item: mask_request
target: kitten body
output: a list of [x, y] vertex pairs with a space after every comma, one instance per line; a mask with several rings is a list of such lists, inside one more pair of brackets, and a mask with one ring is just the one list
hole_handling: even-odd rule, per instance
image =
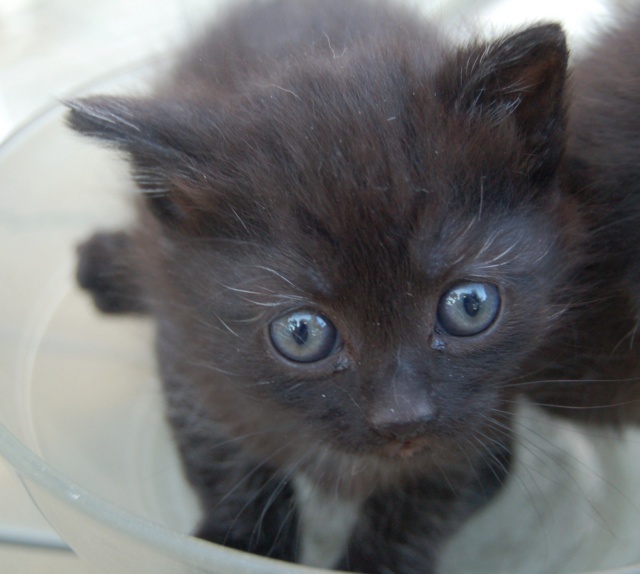
[[577, 60], [572, 73], [573, 94], [571, 108], [568, 153], [579, 182], [578, 188], [581, 200], [588, 203], [598, 249], [612, 268], [626, 274], [627, 288], [635, 304], [636, 312], [640, 313], [640, 66], [640, 5], [618, 12], [615, 24], [602, 31], [587, 52]]
[[[564, 185], [579, 201], [589, 232], [588, 250], [592, 261], [583, 274], [591, 285], [592, 299], [585, 307], [583, 318], [578, 327], [581, 333], [579, 343], [597, 365], [591, 374], [584, 374], [588, 385], [542, 385], [535, 390], [536, 401], [552, 405], [555, 413], [592, 422], [623, 424], [640, 422], [640, 372], [637, 334], [640, 303], [640, 67], [640, 5], [616, 13], [615, 23], [602, 30], [585, 52], [577, 57], [571, 72], [567, 151], [563, 174]], [[620, 325], [612, 333], [601, 320], [605, 316], [610, 324]], [[616, 343], [602, 346], [599, 337]]]
[[98, 235], [81, 247], [80, 279], [106, 311], [147, 311], [156, 320], [158, 362], [167, 400], [167, 410], [188, 477], [200, 497], [204, 516], [197, 535], [221, 544], [287, 560], [305, 558], [299, 535], [311, 521], [303, 500], [327, 500], [350, 508], [350, 526], [331, 566], [362, 572], [436, 572], [438, 547], [472, 512], [495, 494], [509, 471], [513, 409], [517, 396], [560, 376], [576, 380], [595, 372], [628, 324], [618, 316], [597, 316], [605, 334], [597, 339], [597, 360], [576, 353], [576, 313], [591, 294], [585, 275], [586, 224], [575, 198], [560, 185], [558, 170], [564, 153], [566, 44], [559, 26], [542, 24], [492, 42], [452, 48], [415, 15], [382, 3], [281, 1], [251, 4], [232, 13], [192, 49], [149, 98], [94, 97], [70, 103], [69, 125], [126, 153], [141, 193], [136, 227], [121, 236]]

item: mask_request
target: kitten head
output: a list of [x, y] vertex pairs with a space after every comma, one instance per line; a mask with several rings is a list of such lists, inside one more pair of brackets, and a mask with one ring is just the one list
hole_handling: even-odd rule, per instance
[[420, 457], [420, 465], [462, 451], [475, 457], [486, 445], [503, 439], [502, 419], [512, 406], [511, 382], [526, 374], [536, 356], [561, 330], [568, 301], [566, 290], [579, 260], [580, 223], [569, 199], [559, 190], [555, 175], [564, 147], [564, 87], [567, 53], [563, 34], [557, 25], [539, 25], [490, 44], [477, 44], [437, 57], [411, 38], [399, 38], [394, 44], [353, 46], [339, 58], [293, 56], [246, 92], [225, 99], [204, 93], [137, 99], [97, 97], [71, 102], [70, 126], [126, 152], [145, 201], [140, 210], [140, 267], [159, 328], [159, 356], [168, 390], [194, 388], [211, 419], [255, 450], [268, 452], [274, 462], [308, 458], [320, 450], [387, 460], [389, 467]]

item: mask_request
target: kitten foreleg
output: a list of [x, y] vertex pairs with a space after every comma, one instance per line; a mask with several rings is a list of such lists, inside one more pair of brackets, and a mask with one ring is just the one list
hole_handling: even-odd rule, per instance
[[90, 293], [97, 308], [104, 313], [116, 314], [131, 313], [146, 313], [147, 308], [142, 291], [138, 283], [133, 247], [133, 240], [125, 231], [103, 232], [96, 233], [78, 246], [78, 262], [76, 272], [76, 277], [79, 285]]

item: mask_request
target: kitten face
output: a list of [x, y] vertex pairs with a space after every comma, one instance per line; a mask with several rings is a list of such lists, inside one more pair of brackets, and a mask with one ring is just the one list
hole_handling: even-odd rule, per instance
[[185, 386], [196, 387], [213, 421], [276, 464], [303, 460], [320, 451], [375, 458], [391, 470], [408, 459], [420, 470], [447, 458], [480, 456], [485, 446], [505, 436], [501, 421], [511, 408], [513, 379], [527, 374], [527, 362], [560, 327], [580, 237], [580, 219], [555, 184], [555, 170], [562, 152], [563, 116], [562, 90], [567, 56], [560, 29], [543, 25], [488, 47], [464, 49], [435, 64], [433, 57], [417, 59], [414, 42], [398, 43], [394, 53], [368, 49], [282, 71], [230, 101], [209, 100], [206, 93], [145, 101], [100, 98], [72, 103], [71, 125], [84, 133], [105, 139], [130, 154], [137, 182], [147, 195], [138, 236], [143, 271], [159, 329], [159, 356], [169, 394]]
[[[548, 314], [562, 312], [562, 276], [554, 269], [564, 254], [548, 222], [529, 214], [514, 221], [484, 213], [485, 221], [471, 215], [436, 231], [428, 225], [402, 234], [402, 245], [387, 235], [382, 243], [343, 243], [342, 257], [327, 257], [326, 249], [310, 250], [311, 238], [302, 253], [298, 246], [304, 230], [285, 227], [276, 247], [252, 242], [230, 245], [218, 240], [172, 245], [173, 262], [180, 262], [180, 275], [171, 306], [162, 312], [171, 315], [176, 301], [192, 310], [188, 321], [174, 316], [170, 324], [188, 331], [187, 363], [204, 365], [200, 378], [209, 400], [217, 402], [221, 386], [240, 394], [239, 411], [251, 403], [256, 429], [243, 428], [241, 433], [255, 432], [269, 417], [291, 422], [293, 433], [313, 434], [314, 440], [348, 453], [370, 453], [386, 457], [413, 454], [421, 450], [458, 448], [462, 440], [477, 440], [478, 430], [488, 426], [485, 419], [509, 408], [509, 382], [521, 374], [521, 364], [555, 326]], [[247, 423], [240, 412], [229, 414], [228, 424]], [[362, 230], [365, 222], [354, 217], [353, 228]], [[228, 410], [229, 401], [219, 401]], [[385, 220], [389, 213], [377, 213]]]
[[[393, 172], [397, 187], [381, 189], [377, 181], [353, 184], [359, 173], [346, 174], [351, 162], [345, 164], [339, 178], [311, 179], [307, 171], [297, 175], [285, 164], [269, 161], [270, 173], [252, 174], [258, 182], [270, 181], [268, 197], [262, 187], [251, 191], [263, 214], [260, 224], [242, 201], [227, 204], [234, 233], [219, 237], [220, 224], [194, 238], [174, 230], [168, 233], [170, 248], [153, 267], [165, 269], [171, 295], [160, 298], [172, 303], [162, 310], [185, 339], [175, 342], [218, 419], [230, 427], [234, 436], [252, 435], [255, 450], [281, 453], [284, 445], [261, 431], [284, 428], [287, 439], [304, 436], [307, 451], [312, 445], [355, 456], [373, 456], [392, 467], [398, 459], [424, 457], [423, 468], [463, 450], [474, 455], [483, 443], [503, 438], [491, 420], [500, 420], [510, 408], [513, 392], [508, 383], [524, 374], [523, 366], [560, 324], [566, 302], [564, 291], [572, 265], [572, 243], [555, 188], [534, 189], [501, 154], [480, 158], [485, 171], [469, 163], [470, 153], [457, 145], [468, 133], [451, 144], [444, 137], [431, 144], [447, 151], [448, 161], [462, 166], [455, 174], [446, 165], [436, 172], [437, 156], [434, 152], [421, 173]], [[188, 320], [172, 311], [176, 303], [190, 311]], [[505, 175], [494, 180], [477, 175], [491, 170]], [[302, 455], [286, 453], [286, 459], [300, 460]], [[290, 183], [305, 177], [305, 187]], [[194, 365], [204, 365], [195, 377]]]

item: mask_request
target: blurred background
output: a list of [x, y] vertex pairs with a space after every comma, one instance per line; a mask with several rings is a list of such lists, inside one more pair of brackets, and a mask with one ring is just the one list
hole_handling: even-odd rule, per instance
[[[68, 94], [84, 84], [154, 54], [168, 53], [212, 17], [223, 0], [0, 0], [0, 139], [18, 124], [27, 120], [35, 111]], [[601, 0], [538, 0], [531, 2], [516, 0], [408, 0], [418, 5], [434, 18], [464, 31], [474, 28], [500, 30], [506, 26], [541, 19], [552, 19], [564, 22], [572, 39], [577, 42], [589, 34], [595, 24], [606, 19], [611, 1]]]
[[[213, 0], [0, 0], [0, 142], [42, 110], [100, 80], [148, 59], [172, 53], [209, 20], [224, 2]], [[577, 51], [600, 24], [607, 23], [615, 3], [602, 0], [538, 0], [531, 2], [516, 0], [424, 0], [414, 2], [435, 20], [450, 28], [451, 33], [463, 36], [478, 29], [488, 34], [497, 33], [507, 27], [542, 19], [562, 21], [567, 29], [573, 49]], [[61, 573], [92, 574], [91, 567], [77, 560], [42, 519], [9, 466], [0, 460], [0, 572], [19, 574]], [[0, 334], [4, 327], [0, 316]]]

